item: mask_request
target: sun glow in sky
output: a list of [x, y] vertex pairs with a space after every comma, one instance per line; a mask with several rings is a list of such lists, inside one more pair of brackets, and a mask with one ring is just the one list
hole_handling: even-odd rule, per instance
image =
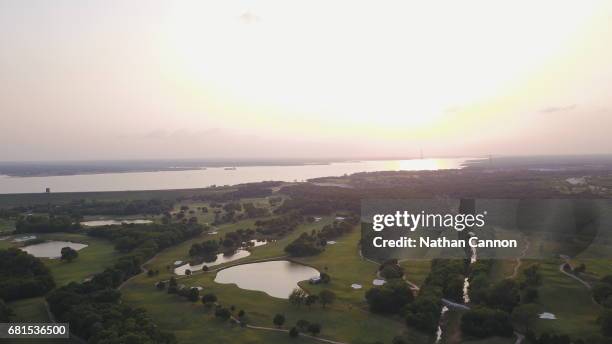
[[0, 8], [0, 113], [6, 123], [0, 143], [13, 149], [0, 153], [0, 159], [54, 159], [156, 157], [344, 157], [416, 156], [421, 148], [429, 155], [527, 154], [558, 153], [612, 153], [612, 145], [603, 128], [612, 126], [612, 1], [304, 1], [217, 1], [77, 2], [4, 1]]

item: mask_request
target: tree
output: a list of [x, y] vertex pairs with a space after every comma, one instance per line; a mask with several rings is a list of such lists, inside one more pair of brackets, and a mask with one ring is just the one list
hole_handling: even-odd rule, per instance
[[307, 296], [306, 292], [303, 290], [299, 288], [295, 288], [291, 293], [289, 296], [289, 302], [294, 305], [299, 306], [304, 302]]
[[321, 331], [321, 325], [317, 323], [311, 323], [308, 327], [308, 332], [310, 333], [314, 336], [318, 335]]
[[461, 330], [465, 335], [472, 336], [479, 338], [484, 338], [492, 336], [510, 337], [513, 333], [513, 328], [509, 314], [501, 310], [482, 307], [478, 307], [468, 311], [461, 317]]
[[170, 277], [172, 278], [169, 281], [167, 291], [168, 294], [176, 294], [178, 291], [178, 285], [176, 280], [174, 277]]
[[1, 299], [0, 300], [0, 322], [9, 322], [9, 318], [14, 314], [11, 308]]
[[196, 288], [190, 288], [188, 295], [189, 296], [187, 296], [190, 301], [194, 302], [198, 301], [199, 297], [199, 290]]
[[422, 294], [411, 303], [406, 306], [406, 321], [408, 325], [413, 326], [422, 331], [428, 333], [433, 333], [436, 331], [439, 321], [441, 310], [441, 305], [439, 299], [435, 297]]
[[414, 300], [414, 296], [409, 286], [402, 280], [395, 279], [388, 282], [382, 286], [372, 288], [366, 292], [366, 299], [372, 311], [380, 313], [399, 313], [408, 304]]
[[318, 301], [319, 297], [316, 295], [308, 295], [305, 300], [305, 305], [309, 307], [313, 305]]
[[215, 294], [211, 293], [207, 293], [202, 296], [202, 303], [206, 305], [209, 305], [213, 303], [217, 302], [217, 298]]
[[325, 284], [326, 284], [330, 283], [331, 279], [330, 275], [324, 272], [323, 272], [321, 273], [320, 274], [320, 283]]
[[302, 319], [301, 319], [296, 322], [296, 326], [299, 330], [303, 332], [307, 331], [308, 327], [310, 324], [310, 322], [306, 320]]
[[336, 296], [334, 292], [327, 289], [323, 289], [319, 294], [319, 301], [324, 308], [325, 308], [326, 305], [331, 304], [335, 301], [336, 297]]
[[63, 247], [61, 250], [61, 260], [71, 262], [78, 257], [78, 252], [75, 250], [69, 247]]
[[218, 307], [215, 311], [215, 315], [216, 317], [222, 319], [220, 320], [227, 321], [231, 316], [231, 311], [226, 308], [222, 307]]
[[612, 310], [608, 309], [604, 309], [604, 310], [600, 316], [599, 319], [600, 324], [602, 333], [604, 336], [611, 337], [612, 335]]
[[273, 324], [279, 328], [285, 323], [285, 319], [284, 315], [280, 314], [276, 314], [273, 319]]
[[535, 321], [538, 317], [538, 312], [539, 310], [537, 305], [533, 304], [524, 304], [514, 308], [511, 315], [513, 322], [523, 328], [525, 333], [530, 331], [529, 325]]
[[503, 310], [509, 313], [516, 306], [520, 303], [520, 294], [517, 282], [512, 279], [505, 279], [492, 286], [489, 292], [487, 299], [487, 305], [492, 308], [498, 308]]
[[295, 326], [291, 328], [289, 332], [289, 335], [291, 338], [295, 338], [299, 336], [299, 332]]

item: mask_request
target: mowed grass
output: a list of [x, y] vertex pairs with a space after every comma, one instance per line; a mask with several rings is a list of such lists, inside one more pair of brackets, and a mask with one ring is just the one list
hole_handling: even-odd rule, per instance
[[[290, 328], [297, 320], [302, 319], [322, 324], [321, 337], [350, 343], [390, 343], [396, 335], [405, 335], [414, 343], [429, 343], [431, 338], [407, 327], [401, 318], [387, 317], [369, 313], [364, 297], [366, 290], [372, 286], [377, 266], [360, 258], [357, 244], [360, 238], [360, 232], [356, 230], [337, 239], [336, 245], [328, 245], [324, 253], [317, 257], [293, 259], [331, 274], [332, 282], [327, 285], [311, 285], [306, 282], [300, 283], [308, 292], [315, 293], [325, 288], [335, 291], [337, 299], [334, 304], [325, 308], [318, 305], [309, 308], [290, 305], [287, 300], [270, 297], [265, 292], [244, 290], [233, 284], [219, 284], [214, 282], [216, 272], [201, 273], [180, 279], [179, 283], [189, 286], [200, 286], [205, 289], [201, 293], [213, 293], [218, 296], [220, 305], [235, 306], [236, 312], [241, 309], [245, 310], [250, 325], [273, 327], [272, 320], [276, 313], [284, 314], [287, 319], [284, 328]], [[241, 328], [214, 318], [212, 311], [199, 303], [191, 303], [180, 297], [156, 289], [154, 285], [157, 280], [164, 279], [162, 275], [152, 278], [140, 274], [121, 289], [125, 301], [132, 305], [145, 308], [161, 328], [176, 333], [180, 343], [201, 343], [203, 339], [216, 343], [286, 343], [315, 342], [308, 338], [290, 339], [287, 333]], [[317, 229], [332, 221], [334, 217], [325, 217], [320, 221], [301, 225], [287, 237], [253, 249], [251, 256], [226, 264], [225, 266], [262, 259], [284, 256], [284, 246], [302, 233]], [[183, 258], [191, 244], [186, 243], [181, 250], [172, 248], [159, 255], [150, 265], [164, 267], [167, 262], [177, 260], [177, 253]], [[239, 228], [247, 223], [220, 226], [218, 236], [230, 229]], [[353, 290], [350, 286], [353, 282], [363, 284], [363, 290]]]
[[13, 231], [15, 228], [15, 224], [13, 221], [5, 219], [0, 218], [0, 235], [6, 234], [9, 232]]
[[538, 319], [535, 324], [535, 332], [542, 333], [545, 331], [563, 334], [567, 334], [573, 337], [587, 338], [594, 334], [599, 333], [600, 329], [597, 323], [597, 319], [601, 312], [601, 308], [592, 299], [590, 291], [577, 281], [563, 274], [559, 270], [560, 260], [551, 260], [549, 261], [539, 262], [541, 273], [543, 277], [542, 285], [539, 288], [539, 298], [538, 302], [541, 306], [543, 311], [555, 314], [558, 320], [550, 320]]
[[[69, 241], [87, 244], [88, 246], [78, 251], [78, 258], [71, 262], [66, 262], [59, 259], [51, 259], [41, 258], [45, 265], [49, 267], [55, 280], [57, 287], [62, 286], [72, 282], [81, 282], [86, 278], [104, 270], [106, 268], [112, 266], [121, 255], [114, 248], [113, 244], [109, 241], [91, 237], [83, 234], [73, 233], [54, 233], [50, 234], [36, 234], [38, 238], [50, 241]], [[17, 247], [21, 243], [15, 243], [10, 239], [0, 241], [0, 248]]]

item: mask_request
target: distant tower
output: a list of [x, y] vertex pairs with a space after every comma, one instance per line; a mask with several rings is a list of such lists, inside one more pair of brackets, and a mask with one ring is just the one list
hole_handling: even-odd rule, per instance
[[423, 157], [423, 152], [421, 148], [420, 151], [420, 158], [421, 160], [425, 157]]
[[48, 186], [45, 191], [46, 193], [50, 193], [50, 189], [51, 190]]

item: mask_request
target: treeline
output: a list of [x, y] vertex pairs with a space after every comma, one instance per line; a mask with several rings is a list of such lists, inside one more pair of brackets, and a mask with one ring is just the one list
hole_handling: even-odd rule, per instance
[[31, 297], [42, 296], [55, 287], [55, 282], [48, 268], [43, 264], [41, 260], [17, 248], [9, 248], [4, 250], [0, 250], [0, 299], [7, 301], [11, 301]]
[[86, 200], [78, 200], [63, 204], [41, 204], [24, 207], [17, 207], [12, 209], [22, 213], [28, 212], [33, 213], [47, 213], [53, 215], [66, 215], [75, 218], [87, 215], [127, 215], [150, 214], [156, 215], [173, 210], [174, 202], [169, 200], [153, 199], [147, 200], [126, 200], [108, 201]]
[[233, 189], [229, 191], [224, 190], [219, 192], [209, 193], [192, 197], [188, 199], [204, 201], [211, 201], [224, 202], [243, 199], [246, 198], [257, 198], [266, 197], [272, 194], [272, 188], [277, 187], [283, 184], [283, 182], [277, 181], [267, 181], [263, 182], [242, 184], [231, 188]]
[[23, 216], [18, 219], [15, 226], [15, 233], [41, 233], [64, 232], [74, 232], [80, 230], [80, 224], [68, 216], [62, 215], [55, 216], [55, 215], [48, 216], [40, 215], [32, 215], [28, 216]]
[[107, 226], [97, 227], [88, 231], [88, 235], [106, 239], [114, 243], [116, 249], [121, 252], [130, 252], [137, 248], [144, 252], [142, 256], [148, 256], [151, 252], [155, 252], [201, 234], [204, 230], [204, 226], [193, 222], [189, 223], [151, 224], [124, 224], [120, 226]]

